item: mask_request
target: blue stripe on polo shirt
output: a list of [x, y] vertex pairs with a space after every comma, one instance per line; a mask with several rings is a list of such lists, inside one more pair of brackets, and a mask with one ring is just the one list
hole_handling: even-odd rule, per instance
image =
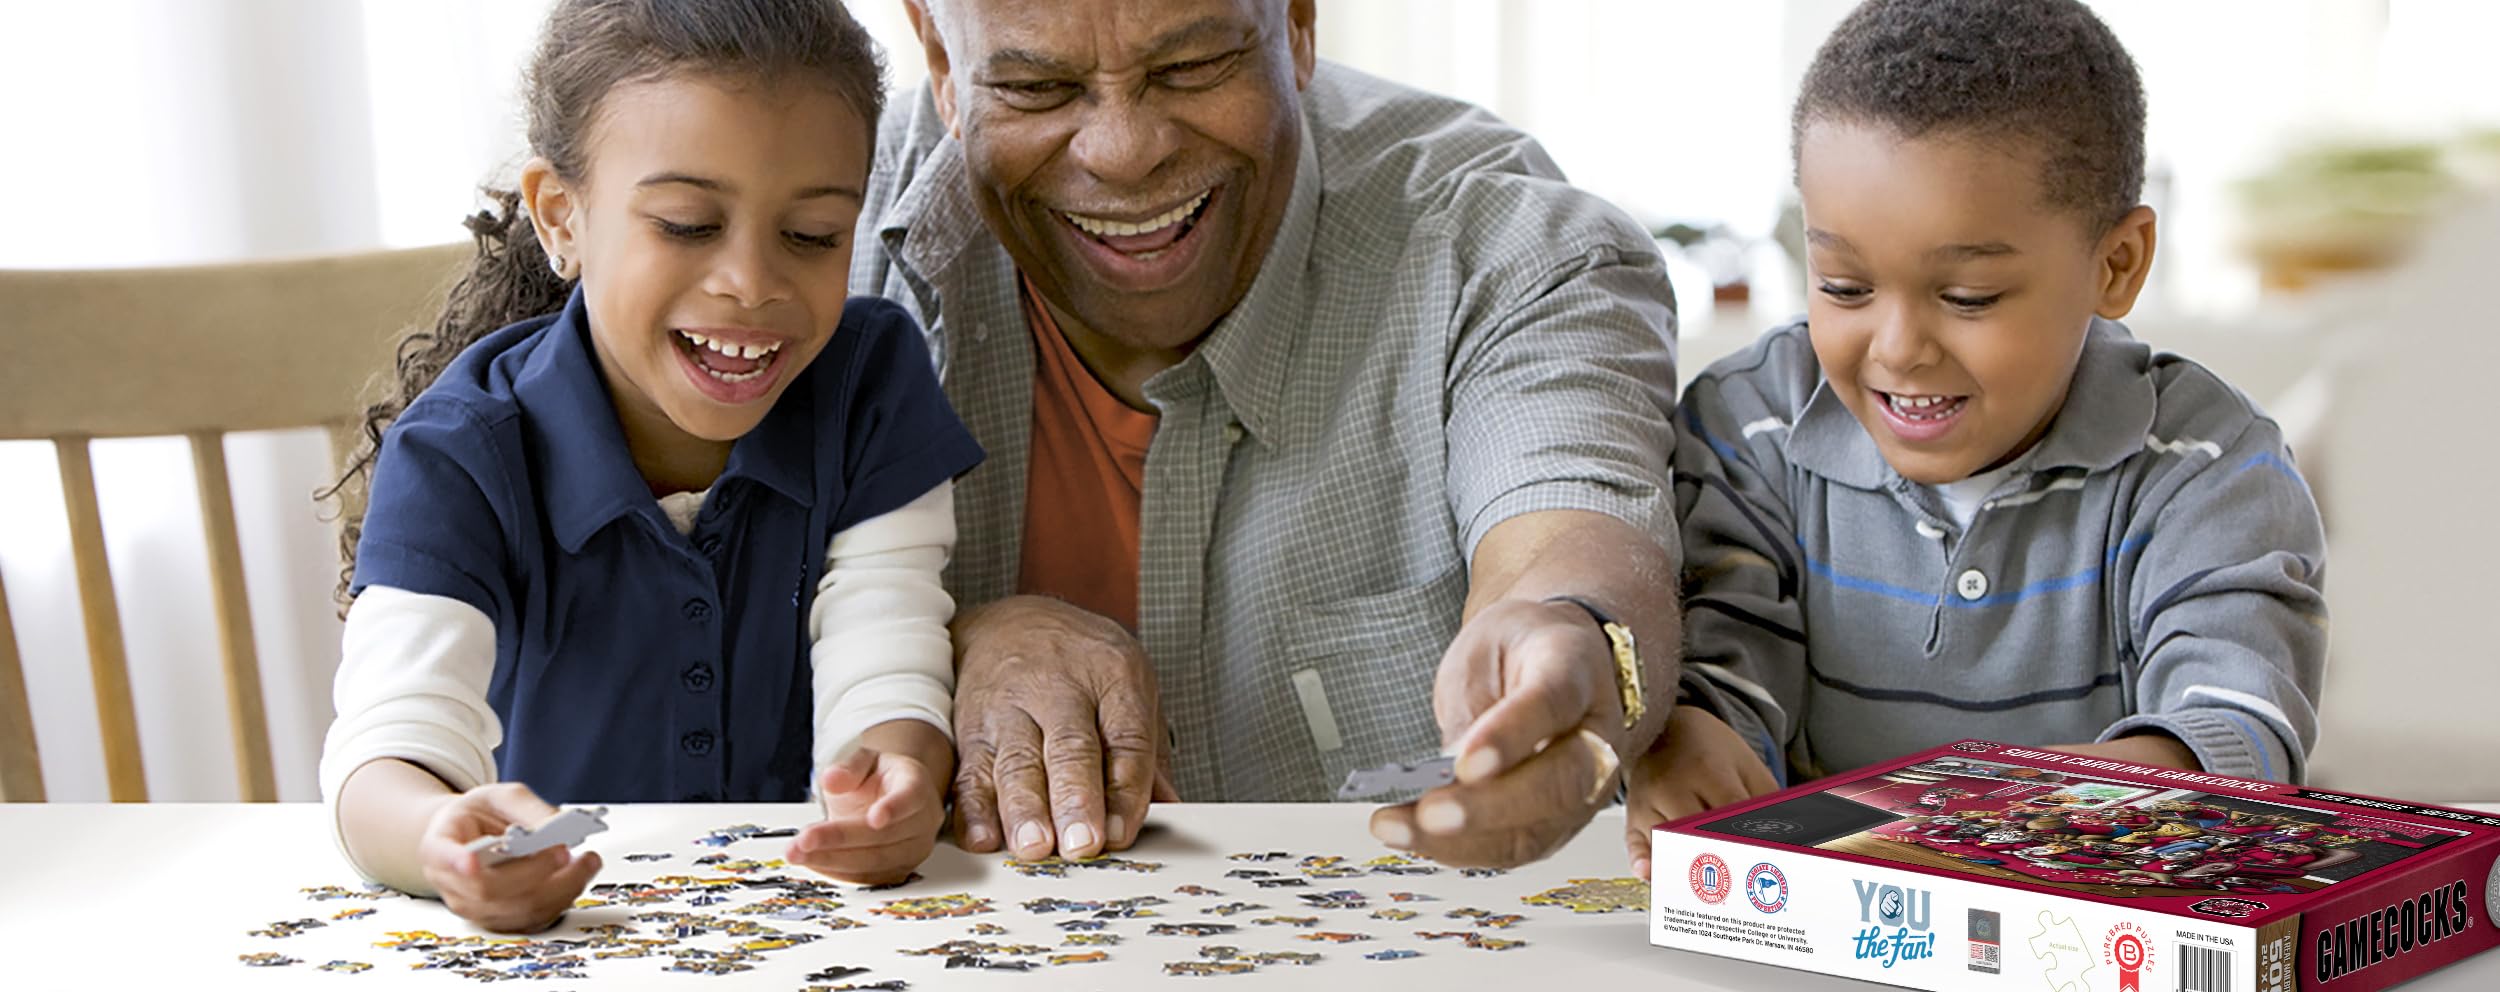
[[2276, 776], [2272, 768], [2268, 749], [2260, 742], [2268, 737], [2273, 736], [2271, 731], [2261, 737], [2257, 729], [2250, 724], [2243, 716], [2225, 709], [2215, 711], [2225, 719], [2235, 724], [2250, 739], [2251, 749], [2256, 755], [2260, 768], [2260, 779], [2275, 780]]
[[2305, 486], [2306, 482], [2294, 466], [2274, 452], [2263, 452], [2249, 458], [2234, 469], [2233, 475], [2259, 467], [2270, 468]]
[[[1940, 605], [1965, 609], [2016, 604], [2040, 595], [2088, 586], [2099, 580], [2104, 566], [2095, 566], [2065, 577], [2043, 580], [2010, 593], [1994, 594], [1971, 600], [1916, 590], [1842, 573], [1825, 562], [1804, 554], [1803, 540], [1799, 538], [1796, 542], [1810, 572], [1827, 579], [1839, 588], [1870, 592], [1898, 600], [1932, 607]], [[2111, 563], [2144, 546], [2151, 536], [2149, 532], [2125, 539], [2106, 553], [2104, 563]]]
[[1910, 702], [1931, 704], [1969, 712], [1997, 712], [2053, 702], [2085, 698], [2102, 689], [2119, 685], [2120, 677], [2116, 672], [2101, 673], [2089, 684], [2037, 691], [2018, 696], [1992, 700], [1969, 700], [1916, 690], [1890, 689], [1863, 686], [1827, 675], [1818, 670], [1810, 672], [1815, 681], [1831, 688], [1870, 700], [1889, 702]]

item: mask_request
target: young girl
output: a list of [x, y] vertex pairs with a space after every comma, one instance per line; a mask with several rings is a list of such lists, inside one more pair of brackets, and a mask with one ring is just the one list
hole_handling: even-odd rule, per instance
[[981, 455], [942, 397], [918, 329], [891, 304], [845, 298], [852, 237], [882, 101], [882, 66], [867, 36], [835, 0], [559, 0], [527, 76], [530, 160], [498, 217], [473, 218], [481, 252], [434, 330], [402, 343], [397, 398], [369, 411], [371, 445], [341, 484], [370, 481], [368, 512], [349, 528], [351, 604], [321, 776], [346, 854], [368, 876], [410, 892], [438, 894], [458, 914], [492, 930], [527, 931], [552, 922], [598, 871], [599, 858], [556, 850], [484, 868], [467, 843], [554, 814], [550, 802], [801, 801], [812, 777], [826, 816], [794, 839], [788, 859], [843, 879], [900, 879], [932, 849], [951, 772], [949, 601], [937, 578], [953, 541], [951, 482]]

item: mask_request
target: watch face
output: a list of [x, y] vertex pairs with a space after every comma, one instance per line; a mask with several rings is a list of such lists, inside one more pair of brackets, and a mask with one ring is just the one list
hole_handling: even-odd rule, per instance
[[1613, 647], [1624, 713], [1626, 730], [1634, 727], [1645, 713], [1644, 674], [1641, 669], [1633, 636], [1628, 627], [1618, 623], [1604, 624], [1604, 629]]

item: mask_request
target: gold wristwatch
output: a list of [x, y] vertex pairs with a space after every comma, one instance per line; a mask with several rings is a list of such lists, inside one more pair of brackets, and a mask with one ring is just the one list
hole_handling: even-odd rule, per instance
[[1624, 726], [1627, 731], [1636, 726], [1646, 712], [1644, 675], [1632, 630], [1589, 601], [1579, 596], [1563, 595], [1548, 598], [1547, 602], [1569, 603], [1588, 613], [1598, 625], [1610, 644], [1624, 716]]

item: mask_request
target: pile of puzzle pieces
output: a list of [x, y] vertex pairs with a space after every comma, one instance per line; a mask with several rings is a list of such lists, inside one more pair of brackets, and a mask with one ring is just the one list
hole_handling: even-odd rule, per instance
[[[1269, 851], [1234, 854], [1225, 877], [1253, 882], [1260, 889], [1332, 886], [1294, 894], [1299, 914], [1228, 896], [1216, 886], [1189, 882], [1160, 893], [1113, 899], [1029, 898], [1018, 906], [1052, 941], [1016, 940], [992, 899], [972, 893], [869, 895], [896, 886], [862, 887], [776, 873], [782, 862], [709, 853], [690, 860], [701, 872], [593, 885], [575, 907], [631, 911], [621, 921], [587, 925], [536, 938], [449, 936], [418, 928], [390, 929], [377, 905], [356, 905], [329, 914], [280, 919], [244, 934], [259, 941], [287, 941], [352, 923], [377, 927], [370, 947], [410, 959], [410, 968], [478, 981], [590, 979], [627, 961], [644, 961], [667, 972], [722, 976], [751, 971], [774, 955], [806, 947], [839, 932], [873, 926], [924, 926], [952, 921], [970, 935], [898, 950], [903, 957], [942, 960], [944, 969], [1022, 972], [1111, 962], [1126, 939], [1112, 926], [1148, 918], [1143, 937], [1206, 939], [1247, 932], [1225, 918], [1256, 912], [1252, 930], [1282, 929], [1272, 937], [1345, 947], [1407, 936], [1492, 953], [1527, 948], [1529, 940], [1491, 934], [1525, 928], [1529, 916], [1463, 905], [1440, 914], [1461, 929], [1379, 933], [1367, 928], [1373, 921], [1410, 925], [1431, 895], [1406, 890], [1366, 893], [1345, 880], [1427, 877], [1442, 867], [1397, 854], [1357, 862], [1338, 856]], [[1198, 946], [1195, 958], [1163, 962], [1162, 974], [1181, 977], [1239, 975], [1270, 967], [1308, 968], [1323, 964], [1323, 954], [1315, 950], [1262, 950], [1214, 942]], [[1647, 885], [1635, 879], [1570, 879], [1571, 884], [1520, 898], [1524, 905], [1586, 913], [1643, 912], [1648, 906]], [[1004, 866], [1026, 878], [1065, 879], [1078, 872], [1159, 873], [1165, 864], [1122, 858], [1068, 859], [1007, 860]], [[871, 965], [841, 964], [814, 968], [805, 992], [901, 992], [910, 982], [873, 975], [852, 984], [832, 984], [869, 974]], [[790, 836], [793, 831], [741, 823], [695, 839], [696, 846], [722, 848], [744, 841]], [[301, 890], [310, 902], [400, 900], [387, 888], [326, 885]], [[245, 966], [276, 969], [305, 963], [279, 951], [256, 949], [237, 957]], [[1387, 947], [1359, 954], [1373, 963], [1407, 960], [1427, 953], [1415, 947]], [[372, 969], [374, 963], [341, 958], [318, 966], [319, 970], [351, 974]], [[632, 863], [668, 861], [672, 852], [626, 854]], [[1177, 912], [1173, 896], [1204, 900], [1194, 912]], [[1466, 878], [1493, 878], [1499, 871], [1466, 870]]]

